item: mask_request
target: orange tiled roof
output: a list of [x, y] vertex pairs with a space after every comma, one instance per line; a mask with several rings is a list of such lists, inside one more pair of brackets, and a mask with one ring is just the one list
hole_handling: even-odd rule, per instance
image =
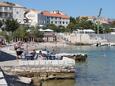
[[6, 3], [0, 2], [0, 7], [3, 6], [7, 7], [8, 6], [13, 6], [11, 5]]
[[45, 16], [55, 17], [59, 17], [65, 19], [69, 19], [69, 16], [64, 15], [59, 13], [51, 13], [47, 11], [43, 11], [42, 14]]

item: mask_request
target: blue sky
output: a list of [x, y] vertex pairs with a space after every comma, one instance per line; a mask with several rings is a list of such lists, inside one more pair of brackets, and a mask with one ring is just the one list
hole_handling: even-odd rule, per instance
[[63, 11], [67, 14], [71, 16], [75, 16], [73, 17], [80, 16], [97, 16], [100, 8], [102, 8], [103, 9], [101, 17], [102, 16], [111, 18], [115, 18], [115, 7], [114, 3], [115, 5], [115, 0], [3, 0], [5, 1], [14, 2], [18, 4], [20, 4], [26, 7], [31, 8], [32, 8], [40, 10], [59, 10]]

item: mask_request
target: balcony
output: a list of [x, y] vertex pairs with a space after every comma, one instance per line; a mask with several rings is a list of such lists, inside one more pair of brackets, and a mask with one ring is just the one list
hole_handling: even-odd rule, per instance
[[0, 12], [6, 12], [11, 13], [12, 11], [12, 9], [10, 8], [6, 8], [0, 7]]
[[12, 10], [0, 10], [0, 12], [7, 13], [12, 13]]
[[4, 18], [2, 19], [8, 18], [12, 18], [12, 14], [10, 13], [2, 13], [4, 12], [0, 13], [0, 18]]

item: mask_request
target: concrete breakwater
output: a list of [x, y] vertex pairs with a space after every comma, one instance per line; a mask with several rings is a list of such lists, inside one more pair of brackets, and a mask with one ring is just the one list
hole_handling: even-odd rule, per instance
[[[4, 72], [8, 77], [8, 79], [11, 79], [6, 81], [13, 82], [10, 84], [16, 83], [15, 85], [17, 86], [25, 86], [26, 83], [27, 86], [31, 86], [32, 83], [35, 86], [42, 86], [42, 85], [44, 82], [45, 81], [57, 79], [74, 79], [75, 75], [75, 60], [68, 58], [64, 57], [63, 60], [16, 60], [18, 61], [14, 60], [11, 59], [12, 55], [11, 56], [9, 59], [7, 59], [10, 54], [9, 52], [9, 55], [6, 51], [5, 54], [2, 50], [1, 55], [1, 56], [5, 58], [6, 59], [1, 61], [3, 62], [0, 62], [0, 65]], [[19, 80], [19, 76], [20, 77], [26, 77], [22, 79], [22, 78]], [[25, 82], [29, 80], [30, 80], [31, 77], [31, 82]], [[17, 80], [19, 81], [18, 85], [17, 84]], [[24, 85], [21, 84], [24, 83]], [[5, 55], [8, 54], [7, 56]], [[14, 78], [11, 77], [13, 76]], [[15, 57], [14, 55], [13, 57]]]
[[52, 80], [65, 80], [70, 79], [74, 80], [75, 76], [75, 73], [69, 72], [35, 72], [37, 73], [33, 72], [29, 73], [31, 72], [25, 72], [20, 74], [18, 73], [20, 76], [31, 77], [32, 79], [32, 84], [35, 86], [42, 86], [42, 85], [45, 81]]
[[[33, 84], [35, 86], [42, 86], [42, 85], [45, 81], [52, 80], [63, 80], [70, 79], [74, 80], [75, 76], [75, 71], [68, 71], [63, 69], [65, 68], [58, 69], [58, 71], [54, 68], [51, 69], [56, 71], [48, 71], [48, 72], [44, 70], [40, 70], [40, 68], [33, 68], [36, 70], [32, 71], [31, 70], [29, 66], [28, 69], [29, 70], [22, 70], [25, 68], [23, 67], [24, 68], [20, 67], [15, 68], [17, 67], [13, 68], [15, 67], [2, 67], [2, 68], [7, 75], [9, 74], [12, 75], [20, 77], [26, 77], [28, 78], [26, 79], [31, 78], [32, 81], [30, 81], [32, 82], [27, 84]], [[23, 80], [22, 82], [24, 82]]]

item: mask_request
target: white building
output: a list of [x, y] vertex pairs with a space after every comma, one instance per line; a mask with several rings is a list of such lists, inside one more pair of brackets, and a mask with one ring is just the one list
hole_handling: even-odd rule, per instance
[[39, 25], [44, 25], [51, 24], [55, 24], [57, 26], [62, 26], [67, 27], [67, 25], [68, 25], [70, 21], [69, 16], [68, 16], [63, 13], [59, 11], [55, 11], [51, 12], [47, 11], [43, 11], [39, 14], [38, 18], [39, 20], [38, 21]]
[[13, 4], [3, 3], [5, 2], [0, 2], [0, 20], [8, 18], [12, 18], [13, 16], [12, 11], [13, 13], [13, 6], [12, 8]]
[[113, 31], [110, 33], [115, 35], [115, 28], [109, 28]]
[[94, 34], [96, 32], [94, 30], [90, 29], [86, 29], [80, 30], [78, 29], [79, 30], [73, 32], [77, 33], [86, 34]]
[[19, 23], [24, 24], [24, 15], [26, 8], [20, 5], [8, 2], [0, 2], [0, 17], [1, 21], [3, 19], [12, 19], [12, 18], [17, 20]]
[[25, 19], [27, 20], [26, 24], [27, 23], [31, 26], [37, 26], [38, 24], [38, 15], [40, 12], [40, 11], [32, 9], [28, 9], [30, 10], [27, 10], [25, 14]]
[[19, 23], [24, 24], [24, 14], [27, 9], [24, 7], [20, 5], [16, 4], [13, 6], [13, 19], [16, 19]]
[[0, 2], [0, 17], [1, 21], [3, 19], [15, 19], [21, 24], [27, 24], [31, 26], [42, 25], [55, 24], [57, 26], [62, 26], [67, 27], [67, 25], [68, 25], [70, 21], [69, 16], [65, 15], [63, 12], [57, 11], [51, 11], [53, 12], [45, 11], [39, 11], [32, 9], [28, 9], [23, 6], [13, 3], [7, 2]]

